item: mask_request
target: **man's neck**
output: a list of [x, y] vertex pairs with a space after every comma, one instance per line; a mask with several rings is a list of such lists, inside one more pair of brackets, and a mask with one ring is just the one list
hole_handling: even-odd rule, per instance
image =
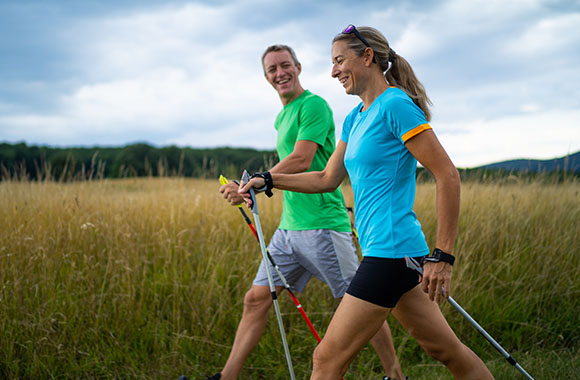
[[281, 101], [284, 107], [285, 106], [289, 104], [294, 100], [298, 98], [305, 90], [301, 87], [295, 91], [291, 96], [287, 97], [280, 96]]

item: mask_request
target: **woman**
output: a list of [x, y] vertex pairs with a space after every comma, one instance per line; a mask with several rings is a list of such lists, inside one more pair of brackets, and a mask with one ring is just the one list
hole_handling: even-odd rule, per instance
[[[348, 172], [355, 196], [356, 219], [363, 259], [355, 277], [336, 311], [323, 339], [314, 352], [312, 379], [340, 379], [354, 358], [374, 334], [391, 312], [430, 356], [443, 363], [457, 379], [494, 379], [485, 365], [472, 351], [460, 342], [445, 320], [438, 306], [444, 287], [447, 298], [451, 290], [452, 256], [459, 212], [460, 182], [458, 172], [428, 124], [430, 101], [408, 62], [391, 49], [385, 37], [374, 28], [362, 27], [358, 30], [351, 25], [335, 37], [332, 46], [332, 76], [340, 81], [348, 94], [359, 96], [362, 101], [345, 119], [341, 138], [324, 171], [290, 175], [259, 173], [239, 190], [251, 204], [247, 191], [252, 188], [272, 188], [311, 193], [332, 191], [338, 187]], [[419, 223], [412, 209], [415, 195], [415, 173], [417, 160], [436, 178], [437, 233], [434, 253], [424, 261], [424, 275], [420, 287], [417, 273], [405, 267], [405, 255], [420, 260], [430, 253]]]

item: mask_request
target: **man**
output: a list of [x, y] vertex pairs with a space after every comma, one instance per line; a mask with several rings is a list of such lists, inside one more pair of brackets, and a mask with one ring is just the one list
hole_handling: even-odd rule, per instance
[[[339, 298], [343, 296], [358, 266], [358, 259], [352, 239], [350, 218], [347, 213], [341, 191], [337, 190], [331, 193], [317, 194], [305, 194], [285, 191], [281, 221], [267, 248], [283, 274], [295, 290], [302, 291], [313, 275], [330, 286], [334, 298]], [[301, 71], [301, 66], [292, 48], [284, 45], [274, 45], [267, 48], [262, 57], [262, 61], [265, 77], [277, 92], [284, 107], [277, 117], [275, 124], [277, 132], [277, 150], [280, 160], [269, 172], [275, 173], [294, 173], [324, 169], [335, 147], [335, 129], [331, 110], [325, 100], [303, 88], [298, 78]], [[230, 380], [237, 379], [245, 362], [258, 343], [265, 328], [272, 300], [263, 261], [252, 286], [245, 296], [243, 313], [228, 360], [222, 370], [208, 379], [212, 380]], [[371, 342], [380, 358], [388, 378], [404, 379], [395, 353], [389, 328], [386, 322]], [[220, 187], [220, 192], [233, 206], [242, 203], [244, 199], [237, 193], [238, 185], [231, 182]], [[283, 286], [277, 274], [273, 273], [277, 292], [281, 293]]]

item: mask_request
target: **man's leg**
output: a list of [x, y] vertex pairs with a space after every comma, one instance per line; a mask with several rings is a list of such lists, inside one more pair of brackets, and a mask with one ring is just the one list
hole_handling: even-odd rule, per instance
[[[268, 312], [272, 303], [272, 297], [268, 286], [253, 285], [245, 296], [243, 314], [238, 326], [234, 342], [227, 361], [222, 371], [220, 380], [233, 380], [238, 378], [244, 364], [253, 350], [257, 345], [264, 331], [268, 317]], [[282, 290], [281, 286], [277, 288], [278, 293]]]
[[[269, 287], [264, 262], [261, 262], [252, 286], [246, 294], [244, 298], [244, 308], [242, 318], [239, 323], [234, 342], [227, 361], [222, 371], [220, 380], [232, 380], [237, 379], [245, 363], [253, 350], [257, 345], [264, 331], [268, 317], [268, 312], [272, 304], [272, 298]], [[267, 249], [277, 264], [281, 266], [282, 272], [286, 277], [296, 264], [291, 262], [292, 260], [283, 260], [285, 253], [285, 231], [277, 229], [272, 237]], [[283, 289], [276, 273], [272, 273], [276, 287], [278, 295]]]

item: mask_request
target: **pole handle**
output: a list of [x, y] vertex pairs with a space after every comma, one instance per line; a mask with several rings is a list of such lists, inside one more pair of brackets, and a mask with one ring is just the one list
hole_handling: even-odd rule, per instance
[[[252, 203], [251, 209], [253, 213], [254, 214], [258, 214], [258, 208], [256, 200], [255, 191], [253, 187], [251, 187], [249, 191]], [[250, 180], [250, 176], [246, 169], [244, 171], [241, 179], [246, 185]]]
[[[220, 174], [219, 181], [221, 185], [225, 185], [229, 183], [229, 180], [224, 176]], [[239, 204], [235, 206], [240, 209], [243, 213], [242, 207], [242, 204]], [[233, 181], [236, 182], [238, 181]]]

